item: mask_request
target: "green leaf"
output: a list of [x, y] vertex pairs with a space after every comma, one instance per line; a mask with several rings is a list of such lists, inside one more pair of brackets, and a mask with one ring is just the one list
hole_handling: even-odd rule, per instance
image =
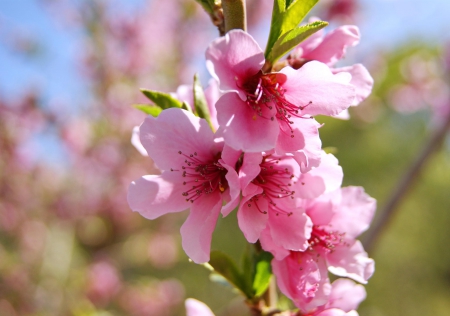
[[254, 296], [258, 297], [264, 294], [269, 286], [272, 275], [271, 265], [271, 261], [273, 257], [270, 253], [266, 252], [262, 252], [256, 256], [256, 260], [255, 271], [255, 275], [254, 275], [252, 287], [254, 291]]
[[328, 25], [328, 23], [323, 21], [317, 21], [312, 23], [297, 27], [286, 33], [279, 38], [275, 43], [268, 57], [267, 58], [272, 64], [292, 49], [311, 35]]
[[156, 117], [162, 112], [162, 108], [156, 105], [144, 104], [134, 104], [133, 107], [140, 110], [145, 113], [154, 117]]
[[201, 5], [208, 14], [212, 15], [214, 11], [215, 0], [194, 0], [197, 2]]
[[157, 91], [149, 90], [145, 89], [141, 89], [141, 91], [146, 97], [152, 101], [162, 109], [166, 109], [174, 107], [181, 108], [183, 103], [177, 99], [171, 96], [170, 94]]
[[253, 296], [252, 290], [247, 287], [244, 281], [243, 277], [239, 272], [234, 262], [226, 255], [218, 251], [211, 251], [209, 265], [213, 267], [215, 273], [222, 275], [229, 283], [233, 285], [238, 289], [248, 298], [252, 298]]
[[208, 122], [212, 129], [214, 129], [212, 125], [208, 106], [202, 85], [201, 84], [197, 73], [194, 76], [193, 92], [194, 98], [194, 106], [195, 112], [197, 116], [203, 118]]
[[274, 45], [281, 36], [298, 26], [308, 13], [319, 0], [274, 0], [274, 5], [272, 14], [272, 18], [268, 42], [266, 47], [265, 56], [267, 60]]

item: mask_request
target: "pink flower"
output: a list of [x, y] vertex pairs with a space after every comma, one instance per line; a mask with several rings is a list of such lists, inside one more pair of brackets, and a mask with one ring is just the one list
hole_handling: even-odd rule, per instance
[[346, 279], [336, 279], [331, 286], [331, 290], [326, 304], [313, 309], [305, 314], [303, 313], [300, 315], [307, 316], [356, 316], [359, 314], [355, 311], [361, 302], [365, 299], [366, 295], [365, 288], [361, 285], [357, 284], [350, 280]]
[[[206, 52], [207, 66], [213, 76], [219, 81], [219, 85], [222, 90], [235, 92], [224, 94], [216, 104], [218, 120], [225, 142], [233, 148], [247, 152], [258, 152], [276, 149], [277, 154], [302, 150], [306, 150], [305, 141], [307, 137], [318, 137], [317, 129], [319, 125], [310, 116], [319, 114], [328, 115], [336, 115], [352, 104], [355, 97], [354, 87], [349, 84], [351, 77], [349, 73], [341, 73], [334, 75], [325, 64], [318, 62], [311, 62], [298, 70], [286, 67], [278, 73], [264, 74], [261, 69], [265, 61], [263, 52], [254, 39], [248, 34], [239, 30], [232, 30], [224, 36], [212, 42]], [[315, 130], [312, 134], [311, 129]]]
[[336, 63], [345, 56], [347, 47], [356, 46], [359, 42], [360, 35], [358, 27], [351, 25], [344, 25], [324, 35], [324, 29], [315, 33], [296, 47], [293, 51], [288, 60], [292, 67], [299, 68], [312, 61], [319, 61], [328, 65], [334, 74], [345, 72], [352, 74], [350, 84], [355, 87], [356, 97], [351, 105], [353, 106], [357, 105], [365, 99], [371, 92], [373, 85], [373, 79], [365, 67], [361, 64], [356, 64], [352, 66], [340, 68], [332, 68]]
[[249, 242], [254, 243], [260, 238], [260, 234], [266, 226], [270, 226], [270, 231], [276, 244], [284, 249], [297, 250], [305, 250], [308, 246], [308, 241], [312, 226], [310, 219], [305, 215], [304, 211], [298, 208], [295, 193], [300, 170], [299, 166], [292, 156], [281, 156], [253, 153], [245, 153], [240, 173], [242, 192], [243, 197], [238, 210], [238, 224]]
[[354, 239], [369, 227], [376, 207], [376, 201], [370, 197], [359, 187], [348, 187], [321, 196], [313, 200], [305, 202], [306, 214], [311, 218], [313, 226], [309, 240], [309, 249], [304, 252], [293, 251], [289, 252], [277, 246], [265, 230], [261, 237], [261, 244], [264, 250], [273, 252], [275, 259], [271, 262], [281, 291], [293, 301], [300, 308], [307, 311], [324, 304], [327, 294], [328, 283], [327, 270], [336, 275], [351, 278], [362, 283], [367, 283], [367, 279], [374, 273], [374, 261], [368, 257], [360, 242]]
[[128, 202], [133, 211], [137, 211], [143, 216], [149, 219], [154, 219], [166, 213], [179, 212], [190, 208], [190, 214], [181, 228], [182, 244], [185, 251], [194, 262], [201, 263], [208, 261], [212, 234], [220, 211], [227, 214], [238, 205], [240, 192], [238, 176], [234, 168], [240, 154], [220, 142], [215, 142], [213, 133], [205, 120], [201, 119], [186, 111], [176, 108], [172, 108], [164, 111], [156, 118], [148, 116], [140, 128], [140, 139], [149, 156], [163, 173], [159, 175], [147, 175], [131, 183], [128, 193]]
[[263, 230], [267, 227], [270, 238], [277, 246], [287, 250], [303, 251], [307, 249], [309, 245], [308, 240], [311, 234], [312, 223], [305, 213], [304, 209], [299, 207], [300, 198], [314, 198], [324, 193], [338, 189], [342, 182], [343, 172], [335, 157], [322, 152], [321, 165], [306, 173], [302, 174], [298, 165], [292, 155], [281, 156], [257, 153], [245, 153], [239, 174], [243, 197], [238, 210], [238, 223], [248, 241], [254, 243], [259, 239]]
[[202, 302], [195, 299], [189, 298], [185, 301], [186, 315], [187, 316], [214, 316], [213, 312], [210, 309], [207, 305]]

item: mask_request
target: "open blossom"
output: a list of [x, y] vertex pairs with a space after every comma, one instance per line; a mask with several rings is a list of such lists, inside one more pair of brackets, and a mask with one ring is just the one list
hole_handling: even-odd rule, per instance
[[371, 92], [373, 85], [373, 79], [366, 68], [361, 64], [355, 64], [351, 66], [338, 68], [334, 68], [334, 65], [345, 56], [347, 47], [356, 46], [359, 42], [360, 35], [358, 27], [351, 25], [344, 25], [324, 35], [324, 30], [320, 30], [312, 35], [296, 47], [291, 54], [288, 60], [290, 65], [295, 68], [304, 67], [308, 62], [315, 61], [319, 61], [327, 65], [333, 73], [340, 73], [344, 72], [352, 74], [350, 84], [355, 87], [356, 96], [351, 105], [353, 106], [357, 105], [365, 99]]
[[238, 223], [248, 241], [254, 243], [259, 239], [263, 230], [267, 227], [273, 241], [276, 245], [284, 249], [302, 251], [307, 249], [309, 245], [308, 240], [311, 234], [312, 224], [310, 218], [306, 216], [304, 208], [299, 207], [300, 198], [314, 198], [324, 193], [338, 189], [341, 185], [343, 176], [342, 170], [334, 156], [322, 152], [321, 165], [306, 173], [301, 173], [299, 166], [291, 155], [278, 156], [273, 154], [257, 153], [246, 153], [243, 158], [242, 168], [239, 173], [242, 192], [242, 199], [238, 211]]
[[201, 263], [208, 261], [212, 234], [219, 215], [220, 211], [227, 214], [238, 205], [240, 192], [238, 176], [234, 168], [240, 154], [220, 142], [214, 141], [214, 135], [206, 121], [195, 116], [191, 113], [177, 108], [172, 108], [164, 111], [156, 118], [148, 116], [140, 128], [140, 139], [149, 156], [161, 171], [161, 175], [147, 175], [131, 183], [128, 193], [128, 202], [131, 208], [147, 218], [154, 219], [164, 214], [190, 209], [190, 214], [181, 228], [182, 244], [185, 251], [194, 262]]
[[312, 137], [318, 138], [317, 129], [320, 125], [310, 116], [319, 114], [326, 115], [336, 115], [350, 106], [354, 101], [355, 96], [354, 87], [350, 84], [351, 74], [343, 72], [334, 75], [326, 64], [319, 62], [311, 62], [297, 70], [290, 67], [285, 67], [278, 73], [263, 73], [261, 69], [265, 62], [263, 51], [250, 35], [240, 30], [232, 30], [224, 36], [212, 42], [206, 52], [207, 66], [211, 73], [219, 82], [221, 90], [228, 91], [216, 102], [217, 116], [225, 142], [233, 148], [247, 152], [260, 152], [275, 149], [277, 154], [302, 150], [306, 150], [305, 139]]
[[361, 302], [365, 299], [366, 295], [365, 288], [361, 285], [357, 284], [350, 280], [346, 279], [338, 279], [331, 284], [331, 290], [326, 304], [313, 309], [309, 311], [304, 311], [299, 315], [306, 316], [358, 316], [356, 310]]
[[351, 278], [361, 283], [366, 283], [374, 271], [374, 261], [368, 257], [360, 242], [354, 239], [368, 228], [373, 216], [376, 206], [375, 200], [367, 195], [361, 187], [348, 187], [321, 196], [313, 200], [305, 202], [306, 214], [311, 218], [313, 225], [310, 237], [308, 241], [309, 246], [308, 250], [303, 252], [293, 251], [287, 251], [277, 246], [265, 230], [261, 239], [261, 244], [264, 249], [273, 253], [275, 258], [272, 262], [272, 267], [281, 291], [287, 296], [292, 299], [297, 306], [306, 311], [323, 304], [326, 299], [329, 288], [327, 273], [329, 271], [336, 275]]

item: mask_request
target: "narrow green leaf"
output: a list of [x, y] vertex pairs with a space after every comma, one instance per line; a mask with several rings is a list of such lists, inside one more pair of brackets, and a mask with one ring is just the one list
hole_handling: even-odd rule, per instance
[[194, 106], [195, 112], [197, 116], [203, 118], [208, 122], [212, 129], [212, 125], [208, 106], [202, 85], [201, 84], [197, 73], [194, 76], [193, 92], [194, 98]]
[[319, 0], [274, 0], [274, 5], [270, 30], [269, 37], [265, 53], [266, 58], [269, 56], [274, 45], [281, 36], [290, 31], [299, 25], [308, 13]]
[[215, 0], [194, 0], [197, 2], [201, 5], [208, 14], [212, 15], [214, 11]]
[[251, 298], [253, 295], [251, 289], [247, 288], [243, 279], [243, 277], [239, 272], [235, 264], [229, 257], [222, 253], [218, 251], [211, 251], [209, 265], [213, 267], [215, 272], [223, 276], [229, 283], [233, 285], [243, 293], [247, 298]]
[[162, 111], [162, 110], [159, 106], [155, 105], [145, 104], [134, 104], [133, 107], [140, 110], [145, 113], [154, 117], [157, 117]]
[[328, 25], [328, 23], [323, 21], [317, 21], [312, 23], [297, 27], [281, 36], [275, 43], [267, 59], [267, 60], [273, 64], [275, 62], [285, 54], [307, 38], [311, 35]]
[[152, 101], [162, 109], [166, 109], [174, 107], [181, 108], [182, 106], [182, 102], [175, 98], [170, 95], [170, 94], [157, 91], [149, 90], [145, 89], [141, 89], [141, 91], [146, 97]]
[[262, 252], [256, 257], [255, 276], [254, 274], [253, 284], [252, 288], [253, 288], [255, 294], [253, 295], [256, 297], [263, 295], [269, 286], [272, 275], [271, 265], [271, 261], [273, 257], [270, 253], [266, 252]]

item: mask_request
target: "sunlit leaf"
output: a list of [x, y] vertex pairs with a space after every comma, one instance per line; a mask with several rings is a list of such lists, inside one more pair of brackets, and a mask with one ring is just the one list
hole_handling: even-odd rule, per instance
[[212, 126], [211, 121], [209, 110], [207, 102], [202, 85], [201, 84], [197, 73], [194, 76], [193, 94], [194, 96], [194, 106], [195, 112], [197, 116], [203, 118]]
[[297, 27], [286, 33], [279, 38], [275, 43], [267, 59], [272, 63], [276, 61], [292, 49], [311, 35], [328, 25], [328, 23], [323, 21], [317, 21], [312, 23]]
[[265, 56], [267, 60], [274, 45], [281, 36], [297, 27], [318, 1], [319, 0], [274, 0], [274, 8], [273, 8], [271, 25], [268, 42], [266, 47]]
[[140, 110], [145, 113], [154, 117], [156, 117], [161, 113], [163, 109], [156, 105], [144, 104], [134, 104], [133, 107]]
[[141, 91], [146, 97], [152, 101], [158, 106], [163, 109], [174, 108], [172, 107], [182, 108], [183, 103], [179, 100], [171, 96], [170, 94], [157, 91], [149, 90], [145, 89], [141, 89]]
[[270, 253], [266, 252], [261, 252], [256, 258], [255, 273], [254, 275], [252, 287], [254, 291], [254, 296], [258, 297], [262, 295], [266, 291], [269, 286], [272, 275], [271, 265], [271, 261], [273, 257]]

